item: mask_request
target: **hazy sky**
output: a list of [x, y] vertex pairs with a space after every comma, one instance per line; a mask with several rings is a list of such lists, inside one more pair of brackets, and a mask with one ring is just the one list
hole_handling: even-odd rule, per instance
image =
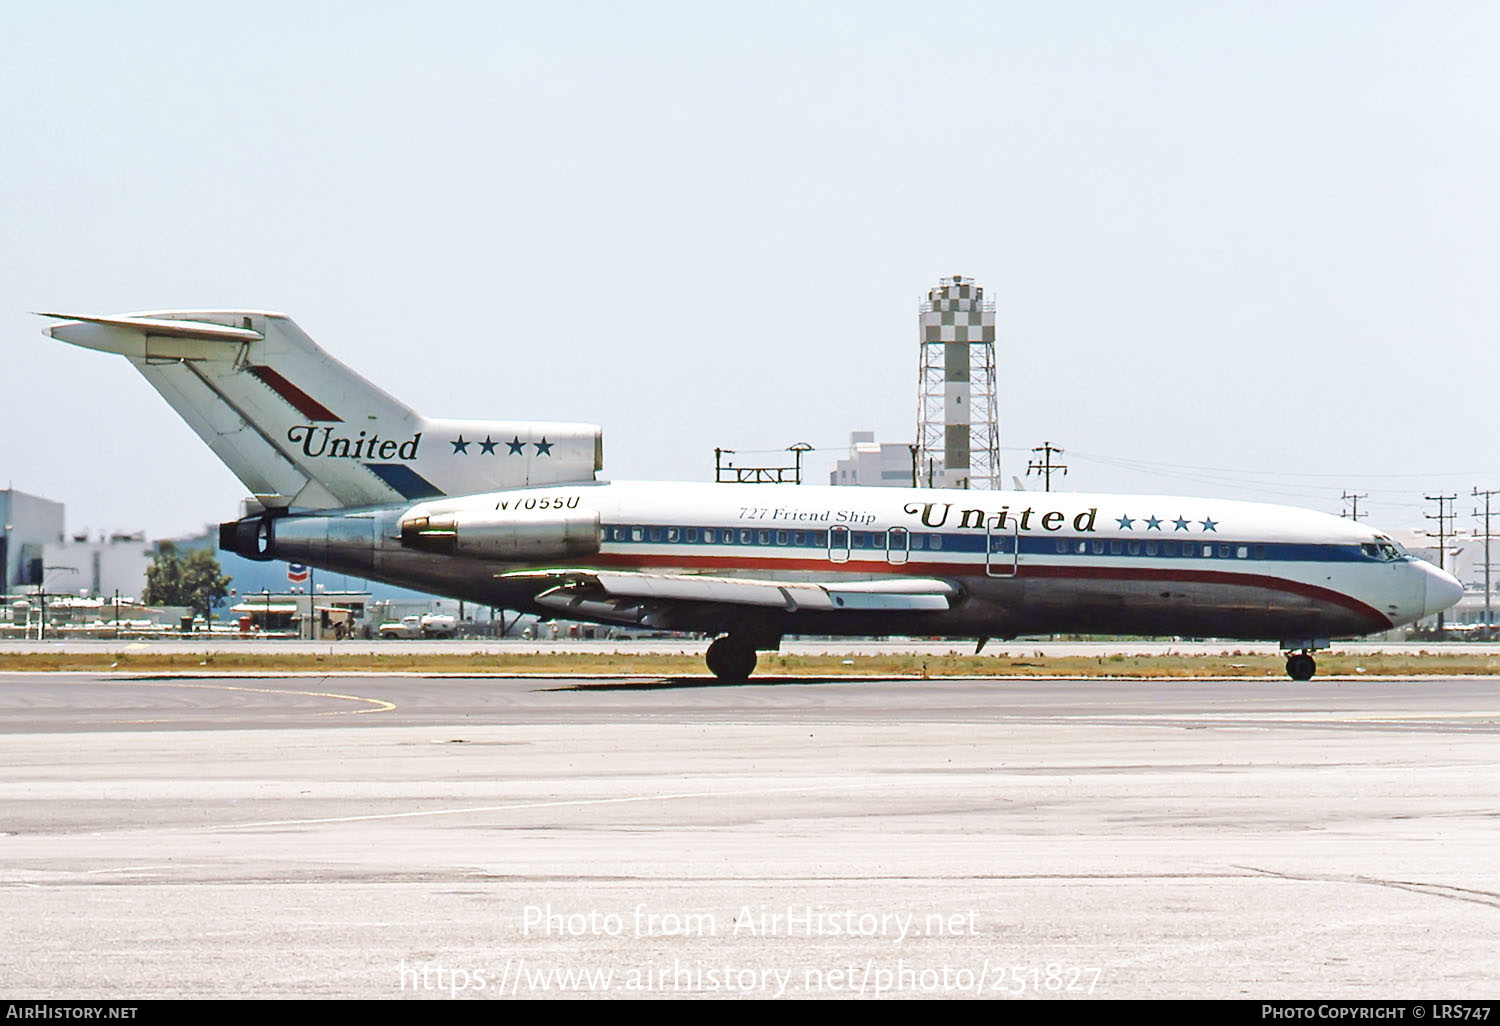
[[1421, 526], [1427, 493], [1500, 487], [1500, 201], [1500, 4], [1489, 2], [709, 3], [0, 3], [0, 408], [5, 412], [0, 482], [67, 503], [69, 529], [141, 529], [160, 537], [232, 517], [244, 489], [124, 361], [46, 340], [30, 310], [106, 313], [159, 308], [258, 308], [285, 311], [333, 354], [429, 415], [581, 420], [604, 425], [607, 477], [709, 480], [715, 446], [772, 450], [805, 439], [819, 481], [855, 428], [906, 443], [916, 428], [917, 302], [943, 274], [972, 275], [997, 302], [1004, 475], [1024, 472], [1027, 450], [1047, 438], [1068, 450], [1066, 487], [1281, 500], [1337, 513], [1343, 490], [1365, 492], [1369, 520], [1392, 528]]

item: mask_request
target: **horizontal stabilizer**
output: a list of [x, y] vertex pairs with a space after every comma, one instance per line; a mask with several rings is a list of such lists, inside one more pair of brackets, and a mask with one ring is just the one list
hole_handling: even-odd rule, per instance
[[[240, 328], [205, 322], [127, 316], [104, 317], [38, 312], [39, 316], [127, 329], [161, 337], [201, 339], [205, 340], [235, 342], [259, 341], [264, 337], [261, 333], [248, 328]], [[67, 327], [60, 325], [50, 331], [55, 338], [58, 329]]]

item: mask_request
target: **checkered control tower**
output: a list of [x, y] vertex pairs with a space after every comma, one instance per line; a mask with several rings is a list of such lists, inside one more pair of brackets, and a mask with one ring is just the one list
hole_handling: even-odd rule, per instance
[[919, 308], [920, 352], [917, 475], [920, 486], [986, 489], [998, 489], [1000, 471], [996, 392], [994, 302], [984, 300], [983, 291], [972, 279], [956, 275], [942, 278]]

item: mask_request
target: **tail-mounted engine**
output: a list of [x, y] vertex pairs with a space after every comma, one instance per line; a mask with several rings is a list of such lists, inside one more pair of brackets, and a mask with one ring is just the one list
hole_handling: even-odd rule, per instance
[[221, 523], [219, 531], [219, 548], [257, 561], [270, 561], [273, 557], [270, 553], [272, 542], [271, 516], [266, 513], [232, 522]]
[[437, 554], [462, 556], [495, 561], [528, 563], [570, 558], [594, 554], [601, 548], [599, 513], [591, 511], [528, 513], [505, 513], [483, 510], [408, 515], [399, 526], [402, 547]]

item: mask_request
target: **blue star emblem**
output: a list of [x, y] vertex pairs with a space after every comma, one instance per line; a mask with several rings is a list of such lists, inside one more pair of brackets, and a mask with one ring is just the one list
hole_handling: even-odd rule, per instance
[[488, 434], [484, 442], [480, 443], [481, 453], [486, 454], [493, 454], [496, 446], [500, 443], [494, 442]]
[[1212, 531], [1216, 533], [1217, 522], [1207, 517], [1200, 522], [1203, 526], [1204, 533]]
[[1116, 519], [1121, 529], [1129, 530], [1133, 530], [1134, 519], [1124, 515]]
[[460, 434], [457, 439], [450, 442], [453, 446], [453, 450], [455, 454], [462, 453], [466, 453], [467, 448], [470, 443], [464, 440], [463, 436]]
[[524, 448], [524, 443], [520, 441], [518, 436], [515, 436], [511, 442], [507, 443], [509, 454], [523, 454]]
[[1184, 518], [1179, 517], [1173, 521], [1175, 530], [1189, 530], [1189, 521]]
[[553, 443], [548, 443], [544, 435], [539, 443], [533, 443], [536, 447], [538, 455], [550, 455], [550, 450]]
[[1146, 524], [1148, 529], [1156, 530], [1160, 530], [1161, 521], [1153, 516], [1146, 519]]

